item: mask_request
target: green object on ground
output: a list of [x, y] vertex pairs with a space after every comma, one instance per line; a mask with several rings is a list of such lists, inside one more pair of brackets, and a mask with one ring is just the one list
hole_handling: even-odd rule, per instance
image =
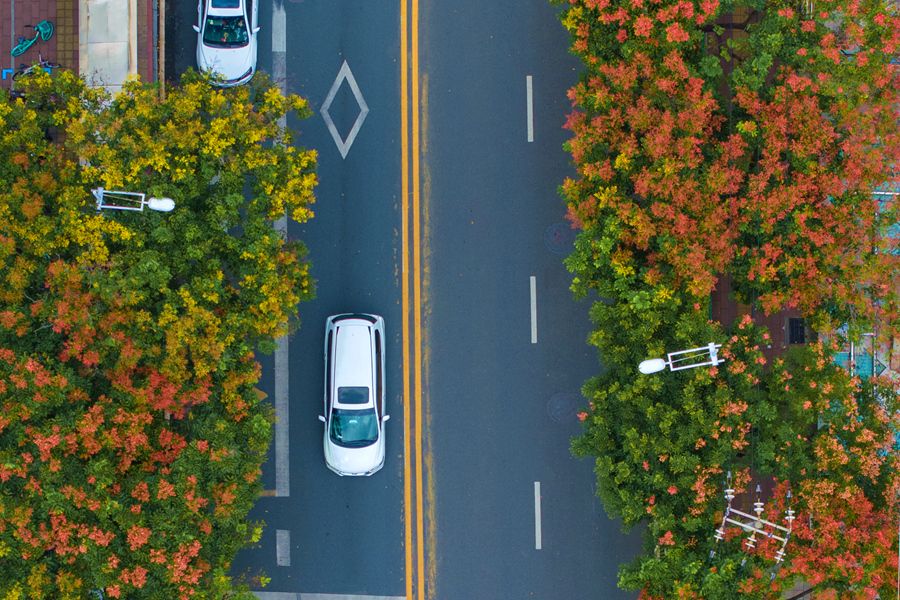
[[54, 31], [54, 27], [52, 22], [48, 20], [43, 20], [32, 27], [35, 31], [34, 37], [29, 39], [22, 37], [19, 38], [18, 42], [13, 48], [11, 52], [11, 56], [18, 56], [24, 53], [33, 45], [37, 42], [38, 38], [44, 41], [47, 41], [52, 38]]

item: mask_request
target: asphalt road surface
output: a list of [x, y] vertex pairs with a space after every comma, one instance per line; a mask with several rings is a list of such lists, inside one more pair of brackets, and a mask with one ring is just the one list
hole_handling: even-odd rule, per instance
[[617, 564], [638, 549], [638, 539], [623, 537], [619, 525], [606, 518], [594, 494], [591, 462], [574, 460], [569, 452], [569, 439], [580, 430], [576, 414], [586, 404], [578, 392], [583, 381], [600, 368], [595, 353], [584, 344], [588, 333], [587, 303], [574, 303], [562, 259], [573, 240], [556, 187], [572, 172], [562, 146], [567, 134], [561, 129], [569, 106], [564, 92], [576, 81], [579, 65], [567, 52], [567, 35], [547, 2], [457, 0], [427, 3], [423, 13], [422, 55], [427, 84], [427, 120], [431, 258], [430, 363], [429, 392], [436, 506], [436, 572], [436, 599], [573, 599], [634, 597], [616, 590]]
[[[316, 218], [308, 224], [289, 224], [289, 235], [308, 244], [317, 286], [317, 299], [298, 307], [303, 325], [287, 344], [286, 447], [272, 451], [263, 473], [265, 487], [275, 493], [279, 462], [290, 476], [286, 495], [262, 497], [249, 518], [266, 520], [267, 528], [259, 546], [239, 553], [232, 572], [269, 575], [268, 598], [314, 600], [353, 596], [447, 600], [635, 598], [615, 589], [617, 564], [636, 554], [639, 541], [607, 518], [595, 496], [591, 462], [570, 457], [568, 440], [580, 430], [576, 415], [584, 404], [578, 392], [583, 381], [600, 368], [595, 353], [586, 346], [588, 304], [572, 301], [562, 260], [573, 241], [556, 188], [572, 170], [562, 149], [567, 87], [576, 81], [579, 65], [567, 52], [567, 37], [549, 3], [506, 0], [438, 2], [351, 0], [260, 1], [259, 67], [311, 102], [316, 115], [306, 121], [288, 119], [299, 144], [319, 152]], [[322, 347], [325, 316], [344, 311], [376, 312], [386, 317], [388, 388], [387, 460], [384, 470], [369, 478], [339, 478], [325, 468], [322, 456]], [[421, 332], [421, 413], [402, 394], [416, 355], [402, 325], [416, 309], [403, 301], [405, 256], [412, 269], [412, 243], [404, 234], [404, 218], [422, 225], [419, 257]], [[177, 74], [194, 65], [196, 3], [168, 1], [167, 8], [167, 74]], [[412, 215], [402, 195], [404, 174], [417, 148], [420, 159], [421, 212]], [[420, 84], [410, 110], [418, 112], [418, 130], [402, 129], [403, 71]], [[275, 359], [263, 355], [263, 391], [276, 398]], [[401, 56], [404, 13], [411, 55]], [[337, 81], [328, 112], [331, 128], [320, 111]], [[416, 482], [425, 490], [423, 503], [416, 505]], [[404, 154], [403, 138], [417, 140]], [[416, 71], [408, 60], [418, 47]], [[404, 457], [404, 435], [413, 455]]]

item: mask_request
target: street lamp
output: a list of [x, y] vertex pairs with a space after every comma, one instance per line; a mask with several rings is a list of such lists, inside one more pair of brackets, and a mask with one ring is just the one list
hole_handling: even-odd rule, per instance
[[145, 207], [160, 212], [169, 212], [174, 209], [175, 203], [171, 198], [166, 197], [158, 198], [154, 197], [146, 198], [146, 194], [135, 192], [106, 190], [102, 187], [91, 190], [97, 202], [97, 211], [103, 209], [137, 211], [143, 211]]
[[725, 360], [718, 357], [717, 351], [722, 346], [711, 342], [706, 346], [668, 353], [666, 359], [660, 358], [655, 358], [642, 361], [639, 366], [639, 371], [643, 374], [652, 374], [663, 370], [667, 367], [672, 371], [680, 370], [704, 366], [716, 366]]

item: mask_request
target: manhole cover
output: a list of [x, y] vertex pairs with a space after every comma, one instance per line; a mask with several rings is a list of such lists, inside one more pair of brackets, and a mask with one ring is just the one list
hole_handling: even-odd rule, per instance
[[550, 418], [554, 421], [560, 423], [573, 421], [577, 418], [576, 413], [584, 403], [582, 396], [578, 393], [567, 393], [562, 392], [552, 395], [547, 406], [547, 411]]
[[551, 252], [561, 255], [567, 255], [571, 253], [574, 247], [574, 243], [576, 236], [576, 231], [571, 228], [569, 224], [561, 222], [552, 224], [545, 230], [544, 237], [544, 242], [546, 246]]

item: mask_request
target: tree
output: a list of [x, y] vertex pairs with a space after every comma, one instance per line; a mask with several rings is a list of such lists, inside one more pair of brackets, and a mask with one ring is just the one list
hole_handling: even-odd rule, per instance
[[[703, 31], [718, 14], [719, 3], [676, 1], [654, 3], [632, 2], [627, 7], [600, 1], [570, 2], [561, 19], [573, 36], [573, 51], [584, 59], [587, 71], [570, 93], [574, 109], [565, 125], [574, 133], [568, 144], [579, 176], [562, 184], [572, 223], [595, 237], [617, 238], [603, 245], [615, 264], [634, 268], [652, 283], [670, 277], [698, 298], [710, 293], [721, 273], [731, 274], [744, 301], [758, 301], [766, 312], [794, 306], [830, 325], [852, 318], [871, 323], [875, 315], [897, 327], [897, 290], [890, 275], [898, 270], [896, 243], [886, 232], [898, 220], [894, 203], [873, 201], [871, 189], [889, 179], [900, 154], [896, 93], [898, 73], [888, 63], [897, 46], [898, 17], [876, 0], [855, 3], [849, 12], [836, 2], [816, 3], [817, 15], [807, 20], [786, 4], [767, 7], [760, 22], [749, 27], [747, 41], [731, 43], [753, 58], [726, 74], [702, 52]], [[719, 97], [722, 78], [734, 101]], [[852, 57], [841, 55], [841, 49], [857, 49]]]
[[[879, 331], [897, 335], [898, 254], [887, 228], [898, 220], [894, 203], [873, 201], [871, 189], [889, 179], [900, 152], [897, 128], [897, 72], [888, 64], [897, 47], [900, 22], [895, 12], [879, 1], [815, 3], [815, 14], [802, 15], [788, 3], [768, 5], [746, 29], [746, 37], [729, 39], [718, 56], [705, 54], [706, 33], [719, 30], [718, 15], [737, 9], [760, 10], [760, 5], [732, 2], [670, 0], [617, 4], [601, 0], [572, 0], [560, 14], [586, 70], [569, 95], [574, 107], [566, 125], [574, 134], [567, 144], [578, 174], [561, 185], [572, 225], [580, 231], [568, 263], [576, 295], [600, 294], [590, 311], [595, 328], [589, 341], [597, 347], [605, 369], [583, 387], [591, 408], [582, 414], [585, 432], [572, 443], [576, 454], [595, 456], [598, 491], [609, 513], [628, 526], [646, 522], [645, 552], [620, 571], [620, 585], [651, 598], [702, 598], [766, 597], [801, 576], [837, 593], [887, 593], [891, 559], [844, 563], [847, 552], [874, 558], [897, 542], [896, 531], [875, 532], [897, 516], [897, 389], [872, 393], [833, 364], [834, 348], [820, 345], [791, 352], [771, 366], [761, 352], [769, 334], [746, 317], [729, 330], [707, 321], [708, 297], [722, 273], [731, 276], [739, 299], [765, 312], [796, 307], [822, 329], [847, 322], [852, 333], [879, 321]], [[832, 547], [799, 525], [780, 578], [768, 583], [775, 548], [765, 543], [759, 553], [744, 554], [736, 531], [729, 534], [711, 561], [712, 535], [725, 505], [716, 493], [725, 470], [736, 472], [739, 494], [752, 478], [780, 481], [769, 518], [777, 522], [788, 487], [792, 490], [799, 522], [812, 516], [823, 532], [852, 531], [854, 535]], [[713, 341], [723, 343], [724, 366], [641, 378], [634, 368], [642, 358]], [[840, 502], [824, 503], [828, 493], [840, 493]]]
[[[187, 74], [162, 102], [151, 87], [131, 82], [112, 100], [66, 72], [52, 78], [41, 73], [26, 81], [26, 99], [0, 104], [1, 127], [0, 268], [4, 282], [0, 308], [0, 555], [0, 596], [82, 598], [88, 590], [101, 589], [110, 597], [225, 597], [237, 593], [227, 571], [237, 549], [259, 538], [261, 528], [245, 519], [261, 488], [259, 478], [270, 438], [272, 414], [254, 389], [260, 373], [252, 351], [274, 347], [274, 338], [287, 332], [297, 302], [312, 295], [304, 248], [272, 229], [272, 221], [286, 212], [299, 222], [310, 218], [316, 154], [292, 147], [290, 133], [277, 123], [290, 109], [307, 116], [305, 100], [282, 94], [259, 76], [249, 88], [217, 90], [196, 74]], [[169, 214], [95, 212], [89, 190], [95, 188], [139, 190], [176, 199], [176, 209]], [[58, 144], [46, 141], [43, 130], [52, 124], [64, 133]]]

